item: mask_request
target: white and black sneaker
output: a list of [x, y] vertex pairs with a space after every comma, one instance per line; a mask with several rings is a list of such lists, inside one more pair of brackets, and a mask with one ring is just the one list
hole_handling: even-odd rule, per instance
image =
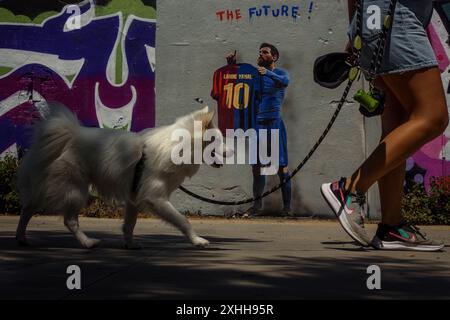
[[444, 243], [440, 241], [435, 241], [427, 238], [426, 234], [422, 233], [419, 228], [404, 222], [396, 226], [391, 226], [383, 224], [379, 224], [376, 234], [372, 241], [372, 244], [375, 248], [385, 250], [401, 250], [424, 251], [438, 251], [444, 249]]
[[371, 241], [369, 236], [368, 236], [364, 227], [365, 204], [366, 200], [364, 194], [358, 193], [354, 194], [345, 190], [346, 178], [340, 178], [342, 180], [331, 183], [326, 183], [321, 186], [321, 193], [328, 204], [338, 218], [340, 223], [349, 236], [361, 245], [364, 246], [370, 246]]

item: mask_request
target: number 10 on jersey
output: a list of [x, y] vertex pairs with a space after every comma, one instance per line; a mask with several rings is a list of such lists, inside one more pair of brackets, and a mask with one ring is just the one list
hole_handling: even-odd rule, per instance
[[[248, 107], [249, 101], [250, 88], [248, 84], [244, 83], [240, 83], [234, 84], [233, 82], [228, 84], [224, 85], [223, 89], [226, 93], [226, 98], [227, 108], [231, 110], [232, 106], [236, 109], [243, 109]], [[243, 100], [241, 95], [243, 92]]]

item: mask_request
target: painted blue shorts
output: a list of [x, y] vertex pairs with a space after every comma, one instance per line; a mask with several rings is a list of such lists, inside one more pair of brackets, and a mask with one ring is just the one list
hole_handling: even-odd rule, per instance
[[[432, 67], [438, 66], [436, 58], [425, 29], [430, 21], [433, 9], [432, 0], [398, 0], [396, 7], [392, 29], [386, 45], [385, 54], [382, 65], [377, 74], [398, 73]], [[367, 72], [370, 68], [373, 52], [377, 45], [377, 40], [381, 33], [381, 29], [370, 30], [367, 25], [367, 20], [369, 16], [367, 13], [367, 8], [372, 5], [376, 5], [380, 7], [382, 15], [381, 20], [381, 25], [389, 8], [391, 0], [364, 0], [364, 9], [362, 35], [363, 43], [362, 53], [360, 62], [363, 71]], [[353, 41], [356, 34], [356, 15], [354, 15], [348, 31], [350, 41]]]
[[267, 129], [267, 147], [270, 152], [271, 149], [271, 138], [270, 134], [272, 129], [279, 129], [279, 162], [278, 166], [281, 168], [283, 167], [287, 167], [288, 163], [287, 137], [286, 130], [283, 120], [279, 117], [278, 119], [266, 120], [262, 122], [259, 120], [256, 124], [256, 130], [258, 134], [258, 151], [260, 143], [259, 138], [259, 130], [263, 129]]

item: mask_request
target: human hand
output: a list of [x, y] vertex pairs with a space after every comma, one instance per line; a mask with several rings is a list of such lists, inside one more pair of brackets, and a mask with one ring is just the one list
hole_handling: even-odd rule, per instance
[[260, 67], [262, 66], [258, 67], [258, 71], [260, 75], [265, 75], [267, 73], [267, 69], [264, 67]]
[[236, 50], [235, 49], [234, 53], [231, 53], [226, 56], [227, 63], [230, 64], [236, 64], [236, 60], [237, 60], [236, 56], [237, 56]]

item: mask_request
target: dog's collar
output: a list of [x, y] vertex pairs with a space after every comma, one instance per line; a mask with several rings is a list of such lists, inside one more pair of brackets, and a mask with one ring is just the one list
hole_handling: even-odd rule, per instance
[[141, 180], [144, 168], [144, 163], [146, 158], [145, 153], [142, 153], [142, 157], [140, 159], [137, 163], [135, 167], [134, 176], [132, 186], [132, 190], [131, 190], [133, 194], [136, 194], [137, 190], [139, 186], [140, 180]]

